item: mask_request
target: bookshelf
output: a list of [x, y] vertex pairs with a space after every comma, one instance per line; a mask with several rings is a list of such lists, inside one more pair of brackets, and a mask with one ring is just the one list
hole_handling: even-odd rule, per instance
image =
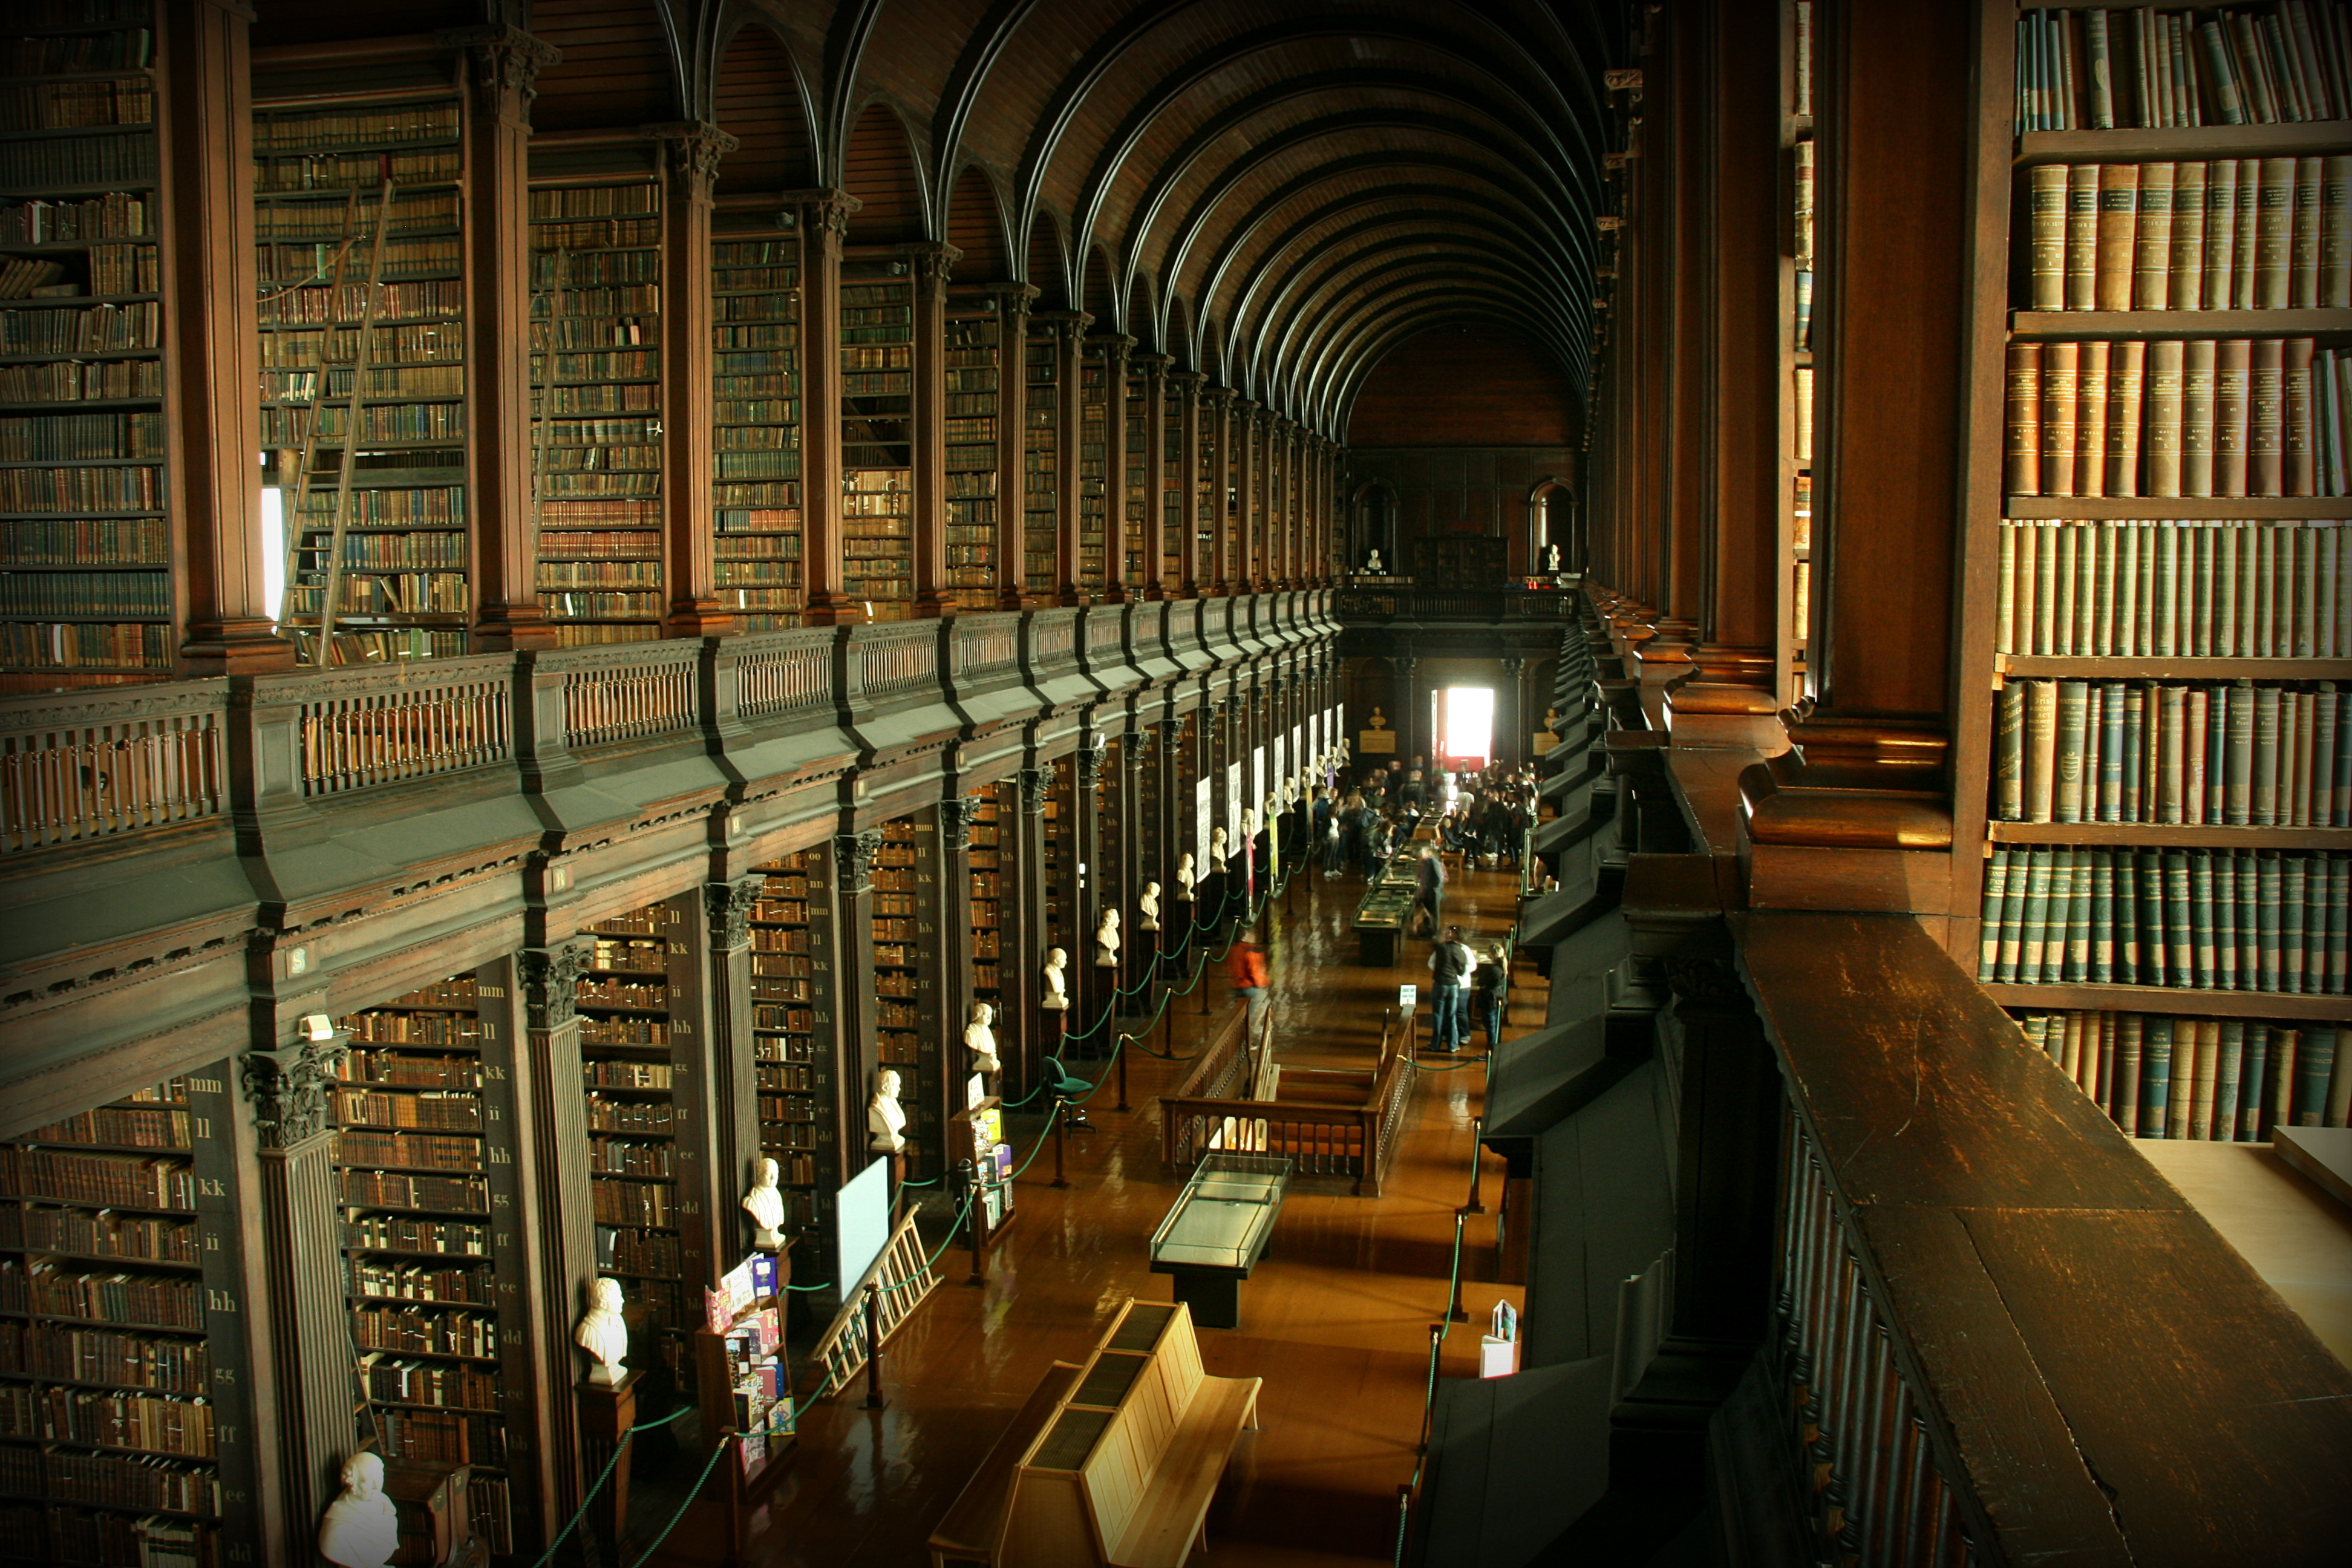
[[204, 1239], [227, 1221], [234, 1248], [234, 1205], [216, 1195], [202, 1214], [200, 1194], [219, 1191], [230, 1158], [222, 1119], [226, 1063], [171, 1079], [0, 1144], [0, 1559], [34, 1563], [163, 1563], [211, 1568], [255, 1547], [236, 1542], [250, 1527], [227, 1505], [246, 1481], [226, 1472], [225, 1457], [247, 1415], [237, 1384], [242, 1332], [226, 1248]]
[[683, 1340], [702, 1320], [698, 1289], [689, 1289], [679, 1191], [681, 1142], [690, 1136], [686, 1089], [675, 1069], [673, 1037], [677, 1013], [690, 1011], [687, 994], [698, 984], [690, 946], [683, 937], [677, 900], [645, 907], [585, 928], [593, 944], [588, 967], [576, 983], [598, 1270], [623, 1284], [633, 1337], [630, 1364], [644, 1368], [657, 1360], [676, 1376], [682, 1375]]
[[535, 184], [530, 193], [533, 513], [540, 544], [536, 572], [540, 603], [563, 647], [656, 639], [665, 610], [659, 426], [662, 368], [659, 344], [661, 186], [650, 178], [616, 178], [579, 184]]
[[842, 504], [843, 591], [847, 599], [866, 605], [870, 620], [901, 620], [912, 616], [914, 498], [911, 447], [914, 396], [913, 284], [908, 261], [896, 256], [862, 256], [843, 260], [841, 290], [843, 500]]
[[2299, 42], [2282, 8], [2185, 6], [2020, 15], [2014, 82], [2010, 268], [1979, 290], [1978, 309], [2003, 346], [1999, 483], [1969, 517], [1978, 692], [1960, 775], [1986, 780], [1980, 796], [1958, 802], [1961, 837], [1984, 844], [1967, 878], [1979, 981], [2100, 1109], [2133, 1137], [2259, 1142], [2277, 1124], [2343, 1124], [2352, 1070], [2336, 1070], [2347, 985], [2346, 911], [2352, 907], [2352, 592], [2346, 587], [2345, 346], [2352, 341], [2352, 272], [2338, 195], [2352, 159], [2343, 92], [2352, 58], [2333, 12]]
[[1811, 326], [1814, 278], [1814, 238], [1818, 226], [1814, 105], [1813, 10], [1810, 0], [1792, 0], [1784, 13], [1790, 32], [1782, 55], [1787, 63], [1781, 134], [1789, 193], [1789, 226], [1782, 266], [1781, 351], [1785, 403], [1780, 482], [1780, 557], [1783, 578], [1778, 597], [1782, 612], [1776, 649], [1782, 700], [1794, 703], [1805, 693], [1812, 586], [1813, 446], [1816, 365]]
[[1178, 597], [1190, 576], [1185, 570], [1189, 552], [1196, 550], [1189, 497], [1192, 487], [1184, 468], [1185, 407], [1190, 396], [1173, 374], [1163, 377], [1161, 495], [1156, 501], [1161, 507], [1163, 559], [1161, 581], [1165, 596]]
[[757, 868], [766, 881], [751, 912], [753, 1016], [761, 1147], [766, 1156], [777, 1160], [791, 1229], [803, 1234], [815, 1225], [822, 1128], [828, 1150], [837, 1136], [817, 1091], [814, 964], [822, 942], [825, 913], [811, 900], [808, 869], [817, 852], [802, 850]]
[[1056, 572], [1057, 528], [1060, 502], [1057, 481], [1060, 441], [1059, 334], [1068, 329], [1064, 320], [1032, 317], [1024, 350], [1026, 383], [1023, 452], [1024, 591], [1050, 604], [1057, 593]]
[[1005, 882], [1010, 865], [1006, 830], [1009, 813], [1002, 799], [1003, 786], [987, 786], [966, 796], [969, 809], [967, 866], [971, 880], [971, 998], [995, 1007], [1000, 1036], [1011, 1034], [1012, 1021], [1006, 1016], [1002, 964], [1019, 960], [1005, 939], [1008, 914]]
[[1146, 572], [1144, 555], [1147, 476], [1146, 468], [1149, 404], [1146, 371], [1130, 358], [1124, 377], [1124, 480], [1120, 509], [1123, 545], [1122, 581], [1132, 595], [1157, 574]]
[[756, 213], [722, 210], [714, 216], [713, 291], [715, 584], [742, 630], [758, 631], [798, 626], [803, 604], [799, 353], [800, 247], [796, 232], [776, 226], [764, 207]]
[[1111, 357], [1106, 345], [1081, 345], [1087, 349], [1079, 358], [1078, 419], [1078, 585], [1089, 601], [1099, 602], [1105, 595], [1109, 516], [1114, 503], [1123, 507], [1123, 497], [1116, 502], [1108, 494], [1108, 439], [1111, 372]]
[[171, 501], [163, 447], [165, 414], [155, 79], [146, 5], [83, 0], [42, 8], [43, 25], [10, 40], [0, 90], [0, 691], [98, 686], [167, 679], [173, 664]]
[[492, 1223], [498, 1195], [514, 1206], [512, 1166], [493, 1144], [497, 1123], [515, 1124], [505, 1099], [512, 1079], [486, 1058], [484, 1002], [494, 1015], [504, 994], [503, 971], [456, 975], [340, 1021], [352, 1035], [335, 1092], [336, 1177], [343, 1207], [346, 1285], [351, 1307], [361, 1424], [388, 1461], [473, 1467], [467, 1494], [475, 1533], [499, 1556], [514, 1551], [506, 1419], [510, 1395], [527, 1400], [533, 1373], [502, 1329], [503, 1280], [518, 1279], [526, 1269], [511, 1228]]
[[946, 578], [961, 609], [974, 611], [995, 608], [999, 486], [1001, 320], [992, 296], [951, 296], [945, 332]]
[[938, 916], [945, 898], [937, 827], [907, 816], [887, 821], [870, 874], [875, 987], [878, 1022], [878, 1065], [900, 1073], [902, 1107], [908, 1115], [908, 1179], [927, 1180], [940, 1176], [945, 1146], [942, 1123], [950, 1104], [961, 1099], [961, 1017], [952, 1016], [941, 965]]

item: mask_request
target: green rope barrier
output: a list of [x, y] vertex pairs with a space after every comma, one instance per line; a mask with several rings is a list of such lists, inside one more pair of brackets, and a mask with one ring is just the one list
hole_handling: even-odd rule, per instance
[[735, 1433], [730, 1431], [723, 1435], [713, 1449], [695, 1484], [670, 1520], [631, 1567], [644, 1568], [650, 1563], [670, 1534], [683, 1520], [709, 1478], [720, 1457], [725, 1454]]
[[578, 1509], [550, 1543], [544, 1553], [533, 1563], [532, 1568], [546, 1568], [563, 1542], [579, 1525], [633, 1441], [637, 1433], [669, 1425], [695, 1412], [695, 1406], [688, 1405], [666, 1416], [634, 1426], [625, 1432], [598, 1478], [588, 1490]]

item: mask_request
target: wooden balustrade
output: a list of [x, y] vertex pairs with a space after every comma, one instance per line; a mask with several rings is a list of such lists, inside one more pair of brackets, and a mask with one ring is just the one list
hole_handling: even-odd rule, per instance
[[[1179, 1172], [1188, 1171], [1208, 1153], [1218, 1150], [1276, 1154], [1294, 1159], [1298, 1175], [1348, 1178], [1354, 1194], [1378, 1196], [1416, 1083], [1417, 1067], [1409, 1054], [1396, 1054], [1374, 1069], [1285, 1069], [1273, 1100], [1178, 1095], [1161, 1097], [1163, 1163]], [[1235, 1052], [1236, 1070], [1246, 1070], [1246, 1056]]]
[[803, 709], [831, 707], [833, 700], [832, 628], [815, 628], [740, 638], [732, 646], [737, 663], [737, 708], [744, 719], [771, 717]]
[[904, 622], [852, 628], [849, 647], [852, 705], [860, 698], [869, 700], [887, 699], [924, 687], [936, 687], [938, 677], [938, 631], [936, 623]]
[[550, 661], [564, 672], [566, 736], [573, 750], [625, 741], [639, 741], [693, 727], [698, 720], [698, 664], [702, 646], [698, 640], [671, 640], [569, 652]]
[[974, 682], [1017, 670], [1019, 617], [1009, 614], [960, 616], [951, 631], [949, 675], [958, 682]]
[[298, 693], [302, 793], [312, 797], [346, 794], [408, 780], [449, 773], [504, 762], [511, 755], [511, 660], [504, 656], [488, 655], [378, 671], [336, 670], [318, 675], [268, 677], [257, 685], [257, 700]]
[[225, 681], [139, 687], [135, 695], [69, 696], [16, 699], [0, 704], [0, 850], [19, 851], [104, 837], [218, 816], [226, 799], [222, 731], [227, 694]]

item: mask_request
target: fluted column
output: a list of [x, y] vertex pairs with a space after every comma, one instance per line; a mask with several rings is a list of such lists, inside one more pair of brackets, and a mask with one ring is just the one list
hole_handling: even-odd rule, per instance
[[1201, 388], [1202, 438], [1208, 446], [1208, 467], [1211, 477], [1211, 567], [1205, 580], [1207, 593], [1221, 597], [1234, 592], [1240, 574], [1229, 560], [1234, 535], [1231, 497], [1234, 423], [1234, 395], [1227, 388], [1205, 384]]
[[1261, 585], [1261, 573], [1258, 496], [1260, 404], [1237, 396], [1233, 400], [1228, 439], [1234, 468], [1234, 515], [1237, 557], [1234, 592], [1255, 593]]
[[1214, 572], [1204, 572], [1199, 536], [1203, 520], [1200, 484], [1204, 438], [1202, 393], [1205, 377], [1199, 372], [1172, 370], [1169, 374], [1170, 395], [1181, 398], [1181, 418], [1178, 450], [1170, 457], [1179, 468], [1180, 517], [1181, 528], [1179, 578], [1172, 590], [1184, 598], [1199, 598], [1206, 583], [1213, 582]]
[[1083, 337], [1092, 318], [1081, 311], [1041, 313], [1037, 319], [1055, 322], [1055, 341], [1057, 425], [1055, 487], [1057, 520], [1055, 583], [1056, 601], [1069, 606], [1087, 602], [1082, 577], [1082, 525]]
[[913, 507], [912, 590], [915, 614], [927, 616], [952, 616], [957, 606], [946, 567], [947, 500], [945, 420], [946, 299], [950, 269], [961, 253], [952, 247], [929, 244], [908, 247], [913, 299], [911, 484]]
[[1032, 607], [1037, 601], [1025, 588], [1025, 433], [1027, 419], [1026, 349], [1031, 302], [1038, 291], [1026, 285], [1004, 285], [998, 292], [999, 322], [997, 390], [998, 424], [996, 603], [1007, 611]]
[[805, 625], [827, 625], [859, 616], [843, 590], [842, 500], [840, 291], [843, 246], [849, 219], [863, 203], [841, 191], [817, 190], [790, 194], [786, 201], [799, 209], [802, 241], [800, 342], [803, 617]]
[[1166, 437], [1169, 355], [1143, 354], [1131, 358], [1143, 382], [1139, 417], [1144, 421], [1142, 462], [1141, 574], [1136, 587], [1139, 597], [1148, 601], [1168, 597], [1165, 561], [1167, 548], [1167, 484], [1169, 463]]
[[1089, 339], [1088, 346], [1101, 357], [1105, 396], [1104, 441], [1104, 600], [1110, 603], [1124, 603], [1130, 595], [1126, 566], [1127, 510], [1126, 388], [1128, 360], [1137, 340], [1122, 335], [1104, 335]]
[[661, 440], [667, 635], [675, 637], [726, 636], [735, 626], [716, 589], [713, 542], [714, 441], [709, 416], [714, 371], [710, 258], [712, 199], [719, 160], [739, 145], [737, 138], [711, 124], [694, 121], [654, 128], [665, 174], [660, 333], [663, 370]]

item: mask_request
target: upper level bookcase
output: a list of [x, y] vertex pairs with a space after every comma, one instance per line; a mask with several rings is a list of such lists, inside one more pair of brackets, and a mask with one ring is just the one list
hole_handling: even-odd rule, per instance
[[995, 607], [999, 494], [1002, 323], [992, 297], [959, 295], [950, 298], [945, 345], [946, 540], [944, 563], [948, 584], [963, 609], [975, 611]]
[[1985, 855], [1963, 865], [1966, 907], [1978, 911], [1979, 978], [2126, 1131], [2141, 1137], [2256, 1140], [2282, 1122], [2344, 1121], [2352, 1077], [2343, 1043], [2352, 886], [2352, 588], [2343, 539], [2352, 510], [2347, 416], [2352, 405], [2352, 40], [2343, 7], [2289, 4], [2019, 12], [2013, 59], [1987, 59], [1987, 90], [2011, 92], [2013, 190], [2007, 277], [1980, 286], [1979, 320], [2005, 342], [2000, 429], [1975, 435], [1964, 671], [1976, 698], [1960, 738], [1958, 831]]
[[1107, 496], [1108, 411], [1111, 395], [1108, 354], [1095, 345], [1087, 345], [1079, 367], [1078, 491], [1079, 524], [1078, 585], [1089, 599], [1100, 600], [1106, 584], [1108, 528], [1112, 500]]
[[715, 485], [714, 578], [722, 602], [746, 632], [798, 626], [804, 602], [800, 433], [800, 247], [797, 230], [782, 226], [771, 204], [715, 213], [712, 264]]
[[841, 296], [843, 592], [877, 620], [907, 619], [913, 612], [914, 494], [911, 435], [914, 410], [913, 283], [906, 258], [895, 254], [859, 255], [843, 262]]
[[1055, 571], [1059, 497], [1057, 479], [1060, 431], [1059, 378], [1060, 374], [1059, 336], [1070, 329], [1066, 320], [1033, 317], [1024, 350], [1026, 382], [1023, 468], [1024, 488], [1024, 581], [1025, 593], [1048, 600], [1056, 592]]
[[1782, 619], [1776, 648], [1782, 700], [1793, 702], [1804, 695], [1812, 593], [1813, 434], [1817, 367], [1811, 331], [1817, 205], [1813, 7], [1810, 0], [1791, 0], [1785, 12], [1782, 142], [1790, 191], [1789, 225], [1783, 247], [1781, 339], [1784, 403], [1780, 497]]
[[32, 0], [13, 9], [0, 96], [0, 691], [127, 683], [169, 677], [174, 654], [171, 500], [164, 460], [165, 391], [161, 283], [157, 77], [147, 0]]

